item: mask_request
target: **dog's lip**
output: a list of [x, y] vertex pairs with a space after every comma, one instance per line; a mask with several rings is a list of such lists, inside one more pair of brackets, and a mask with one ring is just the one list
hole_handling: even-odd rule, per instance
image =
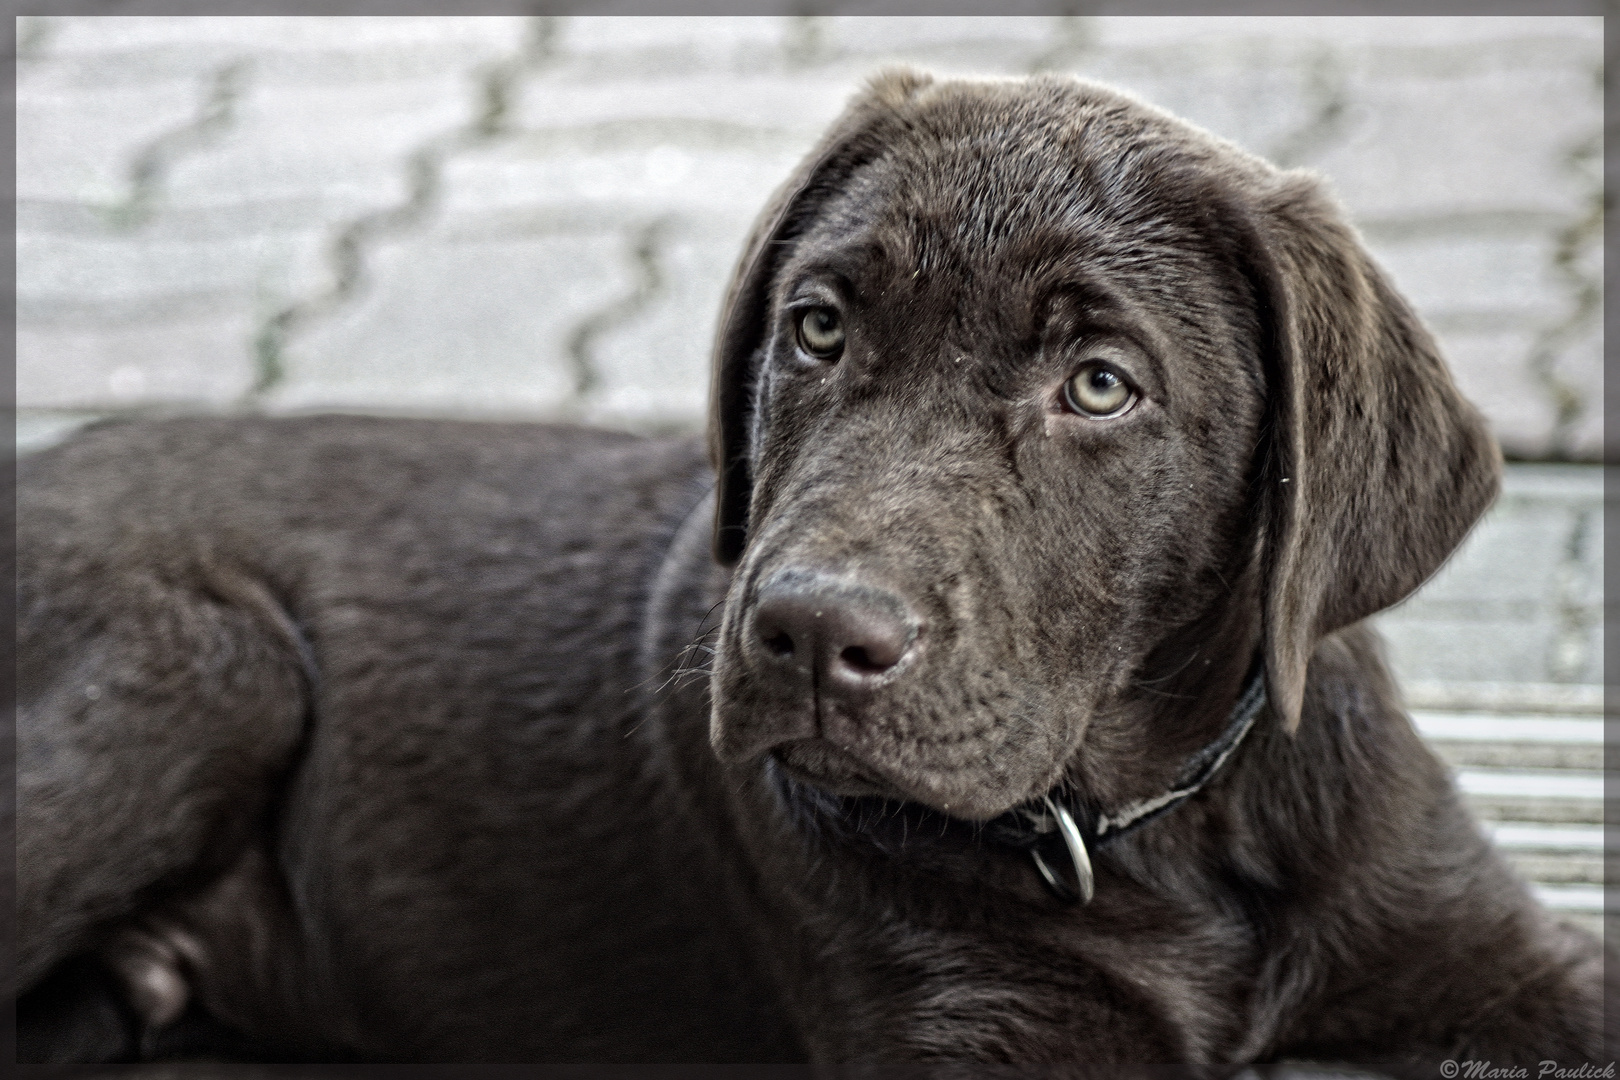
[[909, 799], [908, 794], [869, 765], [825, 738], [810, 737], [791, 740], [773, 747], [769, 754], [785, 772], [795, 779], [835, 795], [866, 796], [874, 795], [892, 799]]
[[938, 792], [890, 779], [882, 770], [825, 738], [807, 737], [784, 742], [772, 748], [767, 754], [785, 774], [794, 780], [838, 797], [876, 797], [891, 802], [912, 805], [962, 821], [988, 821], [1033, 798], [1030, 792], [1009, 796], [993, 805], [980, 805], [972, 797], [945, 802]]

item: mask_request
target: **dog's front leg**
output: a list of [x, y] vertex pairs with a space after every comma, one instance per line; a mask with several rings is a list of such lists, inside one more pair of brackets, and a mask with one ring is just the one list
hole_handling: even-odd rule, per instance
[[[234, 570], [191, 565], [172, 582], [138, 568], [102, 567], [110, 583], [78, 570], [69, 541], [44, 542], [23, 529], [18, 585], [24, 614], [19, 634], [17, 822], [18, 989], [26, 994], [59, 963], [95, 945], [108, 928], [172, 893], [218, 874], [246, 843], [302, 733], [308, 703], [305, 667], [278, 624], [286, 619], [263, 585]], [[150, 996], [149, 1023], [170, 1020], [186, 1003], [184, 988], [165, 986]]]

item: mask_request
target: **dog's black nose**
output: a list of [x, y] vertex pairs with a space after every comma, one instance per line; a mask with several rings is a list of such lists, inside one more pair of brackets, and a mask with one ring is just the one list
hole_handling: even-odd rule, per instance
[[814, 572], [789, 570], [775, 574], [760, 588], [753, 614], [752, 646], [765, 663], [808, 679], [813, 673], [819, 693], [860, 694], [870, 690], [908, 655], [917, 639], [920, 623], [904, 600], [886, 590]]

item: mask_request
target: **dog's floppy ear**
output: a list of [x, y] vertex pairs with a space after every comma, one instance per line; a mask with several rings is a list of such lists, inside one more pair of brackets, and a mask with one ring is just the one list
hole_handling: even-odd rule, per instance
[[1312, 176], [1284, 173], [1260, 208], [1257, 268], [1268, 361], [1270, 443], [1260, 502], [1264, 531], [1264, 658], [1270, 707], [1290, 730], [1299, 722], [1307, 665], [1319, 638], [1404, 599], [1437, 570], [1496, 496], [1501, 456], [1480, 415], [1458, 392], [1429, 332], [1390, 285]]
[[818, 146], [773, 197], [757, 221], [734, 274], [721, 312], [711, 374], [709, 421], [709, 453], [717, 478], [713, 554], [722, 565], [735, 564], [745, 546], [748, 509], [751, 496], [748, 437], [753, 375], [767, 332], [770, 287], [791, 240], [856, 169], [880, 156], [900, 124], [896, 110], [917, 91], [933, 82], [930, 76], [910, 69], [895, 68], [880, 73], [854, 98]]

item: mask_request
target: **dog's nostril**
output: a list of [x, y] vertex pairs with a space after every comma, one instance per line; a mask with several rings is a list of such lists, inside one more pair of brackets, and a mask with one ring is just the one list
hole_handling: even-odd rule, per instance
[[859, 695], [878, 689], [909, 653], [921, 628], [919, 620], [900, 596], [882, 589], [813, 572], [781, 570], [760, 587], [753, 613], [750, 652], [771, 671], [771, 678], [786, 680], [798, 691]]
[[853, 646], [844, 649], [840, 654], [841, 660], [847, 665], [859, 671], [866, 672], [879, 672], [893, 666], [896, 661], [882, 662], [871, 655], [864, 647]]

